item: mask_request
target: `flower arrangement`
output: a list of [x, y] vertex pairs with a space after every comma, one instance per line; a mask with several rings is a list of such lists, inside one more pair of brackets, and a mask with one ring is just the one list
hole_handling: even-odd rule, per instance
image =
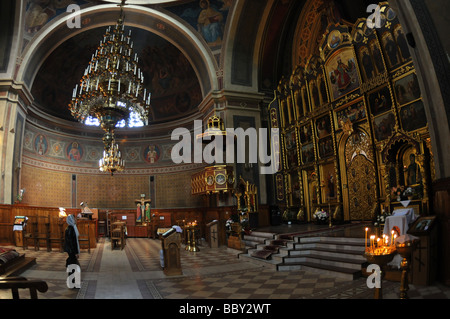
[[20, 189], [18, 194], [17, 196], [17, 200], [19, 203], [23, 200], [23, 196], [25, 192], [25, 189]]
[[230, 218], [226, 221], [226, 228], [227, 230], [231, 230], [231, 226], [234, 221]]
[[378, 226], [377, 227], [385, 223], [386, 219], [390, 216], [390, 214], [383, 211], [382, 213], [377, 215], [375, 220], [374, 222], [374, 226]]
[[403, 192], [403, 194], [404, 196], [409, 197], [414, 196], [415, 192], [413, 188], [409, 187]]
[[316, 210], [314, 214], [313, 213], [313, 218], [318, 221], [324, 221], [328, 220], [329, 216], [328, 212], [327, 212], [323, 210], [318, 210], [320, 209]]

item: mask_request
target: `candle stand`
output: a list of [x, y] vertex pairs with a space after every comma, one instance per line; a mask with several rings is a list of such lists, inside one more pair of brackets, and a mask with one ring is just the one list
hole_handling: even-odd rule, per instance
[[189, 224], [186, 228], [187, 238], [187, 243], [185, 249], [187, 251], [193, 252], [197, 252], [201, 250], [196, 246], [196, 233], [197, 227], [196, 223], [191, 223], [193, 224]]
[[382, 281], [385, 275], [385, 269], [387, 264], [392, 261], [395, 255], [397, 254], [395, 244], [396, 235], [393, 232], [391, 237], [384, 235], [380, 238], [374, 235], [368, 236], [369, 227], [365, 227], [365, 251], [364, 256], [368, 262], [368, 263], [378, 265], [380, 269], [380, 288], [375, 287], [374, 298], [377, 299], [383, 299], [382, 290]]
[[370, 264], [375, 264], [379, 266], [380, 268], [380, 288], [375, 288], [374, 297], [374, 299], [383, 299], [382, 290], [382, 281], [385, 275], [385, 273], [384, 269], [389, 262], [391, 262], [396, 254], [396, 252], [384, 253], [380, 253], [378, 254], [367, 251], [364, 254], [364, 256]]
[[409, 278], [408, 280], [410, 264], [409, 260], [414, 249], [418, 242], [418, 240], [409, 240], [402, 243], [396, 243], [396, 247], [397, 251], [403, 258], [400, 265], [402, 270], [401, 278], [400, 293], [400, 299], [409, 299], [407, 294], [409, 289]]

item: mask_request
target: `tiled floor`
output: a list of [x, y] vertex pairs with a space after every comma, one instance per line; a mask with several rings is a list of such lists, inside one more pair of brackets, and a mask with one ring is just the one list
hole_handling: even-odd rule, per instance
[[[81, 278], [82, 284], [80, 289], [68, 289], [66, 282], [65, 261], [66, 253], [17, 249], [29, 256], [37, 257], [36, 264], [21, 274], [29, 279], [41, 279], [46, 281], [49, 287], [47, 293], [39, 293], [39, 299], [209, 299], [267, 300], [272, 299], [373, 299], [373, 291], [367, 287], [365, 278], [350, 281], [311, 271], [294, 271], [278, 272], [259, 263], [253, 263], [237, 258], [237, 252], [226, 247], [212, 249], [203, 244], [198, 252], [189, 252], [184, 249], [180, 250], [183, 276], [166, 276], [160, 268], [160, 254], [161, 244], [159, 240], [140, 238], [129, 238], [124, 250], [112, 249], [108, 238], [101, 238], [96, 248], [89, 254], [86, 250], [80, 254]], [[410, 285], [409, 298], [426, 299], [450, 299], [450, 288], [436, 283], [425, 287]], [[313, 230], [313, 226], [283, 225], [261, 230], [282, 233], [306, 233]], [[396, 282], [383, 281], [383, 295], [385, 299], [398, 299], [400, 283]], [[360, 236], [362, 232], [359, 227], [352, 229], [335, 227], [329, 236], [338, 236], [345, 232], [347, 236]], [[0, 294], [1, 299], [11, 298], [11, 292], [3, 290]], [[21, 298], [29, 298], [27, 291], [21, 291]]]

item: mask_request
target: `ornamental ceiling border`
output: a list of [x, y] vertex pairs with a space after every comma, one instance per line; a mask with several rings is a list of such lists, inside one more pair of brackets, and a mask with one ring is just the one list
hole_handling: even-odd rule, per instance
[[[128, 168], [123, 172], [115, 173], [115, 175], [127, 176], [132, 175], [158, 175], [175, 173], [192, 171], [196, 171], [205, 166], [205, 164], [201, 163], [196, 163], [192, 164], [188, 164], [182, 165], [183, 164], [164, 166], [165, 167], [144, 168]], [[101, 173], [97, 167], [93, 168], [87, 167], [78, 167], [66, 165], [63, 165], [36, 160], [28, 157], [24, 155], [22, 158], [22, 163], [36, 168], [44, 169], [54, 171], [69, 173], [88, 174], [97, 176], [102, 175], [106, 176], [109, 174]]]

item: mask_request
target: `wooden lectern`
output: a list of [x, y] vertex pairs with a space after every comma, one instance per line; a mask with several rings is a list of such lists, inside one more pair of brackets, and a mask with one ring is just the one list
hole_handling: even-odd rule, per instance
[[219, 246], [218, 228], [218, 224], [217, 220], [215, 220], [205, 225], [208, 227], [208, 239], [210, 246], [210, 248], [218, 248]]
[[182, 275], [181, 263], [180, 258], [181, 235], [173, 227], [161, 235], [161, 240], [163, 253], [164, 263], [164, 274], [170, 276], [178, 275]]

